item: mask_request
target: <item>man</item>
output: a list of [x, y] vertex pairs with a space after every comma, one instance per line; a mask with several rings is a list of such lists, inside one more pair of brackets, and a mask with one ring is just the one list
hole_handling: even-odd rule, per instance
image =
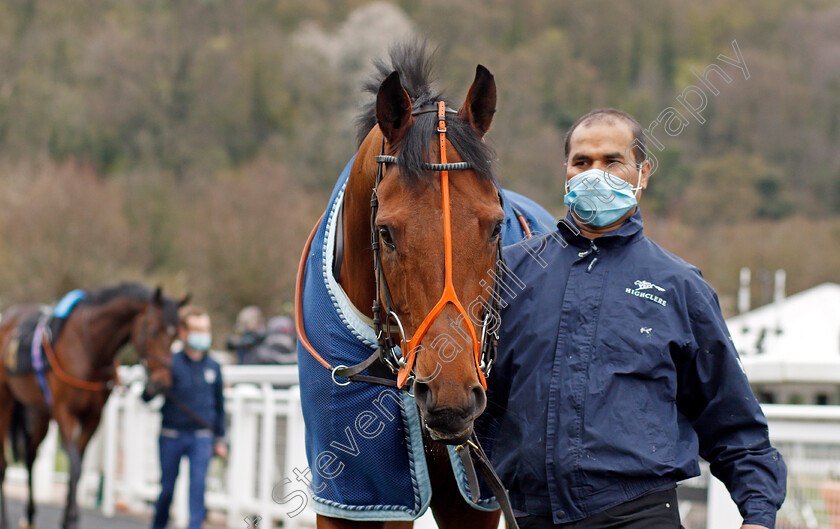
[[[183, 344], [183, 350], [173, 355], [172, 366], [172, 385], [161, 410], [162, 424], [159, 445], [161, 468], [161, 493], [156, 503], [152, 529], [162, 529], [166, 528], [181, 457], [188, 456], [190, 465], [190, 485], [189, 498], [190, 516], [189, 529], [199, 529], [205, 517], [204, 493], [207, 470], [213, 453], [221, 457], [227, 457], [227, 448], [223, 441], [225, 426], [223, 387], [220, 365], [208, 355], [212, 340], [210, 317], [204, 309], [196, 306], [185, 306], [179, 312], [179, 337]], [[144, 391], [143, 400], [147, 402], [154, 397]]]
[[677, 481], [699, 474], [697, 452], [710, 462], [712, 473], [726, 484], [744, 519], [743, 529], [772, 528], [785, 494], [786, 466], [769, 442], [766, 421], [745, 377], [720, 311], [716, 295], [697, 269], [661, 248], [643, 234], [637, 202], [652, 173], [640, 124], [628, 114], [612, 108], [587, 113], [572, 126], [566, 137], [566, 203], [571, 209], [553, 232], [504, 250], [512, 274], [511, 289], [516, 294], [503, 312], [499, 355], [488, 410], [501, 410], [492, 454], [495, 467], [508, 488], [521, 528], [679, 529], [680, 524], [675, 487]]

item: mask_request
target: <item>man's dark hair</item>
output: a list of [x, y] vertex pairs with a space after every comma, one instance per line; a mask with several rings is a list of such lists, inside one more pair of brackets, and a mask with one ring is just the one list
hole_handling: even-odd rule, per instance
[[643, 133], [643, 129], [637, 120], [627, 113], [621, 110], [613, 108], [599, 108], [591, 111], [579, 118], [568, 130], [565, 136], [564, 143], [564, 157], [568, 159], [570, 147], [570, 140], [573, 133], [579, 126], [598, 122], [613, 123], [618, 119], [623, 121], [630, 125], [634, 140], [632, 144], [635, 161], [637, 165], [642, 163], [647, 158], [646, 139]]

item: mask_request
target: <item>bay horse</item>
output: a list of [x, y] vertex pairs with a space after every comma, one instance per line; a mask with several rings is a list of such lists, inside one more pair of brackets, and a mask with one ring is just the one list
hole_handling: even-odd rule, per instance
[[[99, 424], [103, 408], [116, 379], [115, 355], [125, 344], [132, 343], [146, 366], [151, 391], [163, 391], [171, 385], [171, 344], [177, 332], [179, 303], [163, 295], [160, 288], [153, 290], [137, 283], [124, 283], [86, 293], [66, 317], [62, 329], [52, 345], [45, 332], [42, 346], [50, 367], [44, 373], [49, 398], [33, 373], [13, 375], [7, 370], [8, 355], [17, 355], [16, 347], [9, 345], [24, 337], [16, 335], [21, 322], [38, 317], [44, 306], [32, 304], [13, 305], [4, 312], [0, 324], [0, 372], [0, 448], [11, 428], [12, 448], [17, 457], [23, 456], [28, 473], [29, 496], [26, 511], [26, 527], [33, 528], [35, 512], [32, 483], [32, 470], [38, 447], [46, 435], [51, 417], [57, 421], [61, 442], [69, 458], [70, 470], [66, 503], [62, 524], [63, 529], [78, 528], [77, 487], [85, 448]], [[2, 489], [7, 464], [4, 451], [0, 450], [0, 529], [10, 529]]]
[[[456, 112], [446, 107], [443, 97], [432, 88], [424, 43], [392, 48], [391, 62], [377, 61], [378, 76], [365, 86], [376, 99], [358, 118], [359, 151], [338, 182], [330, 207], [309, 238], [301, 259], [296, 296], [296, 325], [300, 341], [301, 398], [307, 423], [307, 450], [314, 481], [307, 484], [314, 490], [342, 489], [333, 480], [354, 460], [339, 462], [337, 450], [359, 458], [360, 442], [382, 433], [372, 425], [388, 416], [376, 400], [379, 416], [364, 410], [357, 415], [355, 425], [332, 427], [336, 438], [320, 456], [310, 449], [310, 438], [330, 427], [335, 415], [356, 405], [351, 396], [337, 397], [338, 386], [369, 381], [412, 391], [419, 413], [428, 479], [432, 492], [429, 504], [439, 528], [496, 528], [499, 522], [500, 510], [472, 509], [459, 490], [448, 445], [481, 449], [472, 442], [474, 423], [486, 406], [486, 379], [495, 349], [493, 335], [486, 330], [491, 305], [471, 303], [475, 300], [485, 301], [494, 287], [487, 273], [498, 270], [506, 218], [503, 195], [492, 172], [493, 153], [483, 140], [496, 110], [496, 87], [493, 75], [480, 64], [465, 101]], [[334, 324], [316, 317], [326, 312], [307, 309], [315, 290], [307, 288], [329, 273], [336, 277], [339, 287], [327, 285], [324, 301], [334, 304], [342, 320], [361, 320], [373, 328], [374, 344], [362, 328], [353, 331], [358, 339], [377, 349], [368, 359], [352, 367], [338, 364], [349, 345], [334, 336], [316, 337]], [[392, 516], [378, 520], [359, 504], [336, 510], [334, 500], [315, 501], [318, 529], [350, 529], [411, 528], [414, 522]], [[375, 487], [371, 474], [388, 472], [386, 468], [369, 470], [354, 483], [359, 487]], [[313, 241], [324, 245], [334, 230], [335, 256], [313, 250]], [[336, 351], [318, 350], [309, 339], [314, 343], [336, 345]], [[327, 410], [313, 411], [317, 401], [326, 402]], [[388, 365], [396, 381], [381, 366]], [[409, 512], [415, 517], [425, 506]], [[461, 455], [465, 469], [471, 463]]]

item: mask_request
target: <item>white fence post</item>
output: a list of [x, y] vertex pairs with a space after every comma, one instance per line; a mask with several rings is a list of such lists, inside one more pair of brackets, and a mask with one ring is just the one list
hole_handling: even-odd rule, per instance
[[[284, 497], [296, 490], [302, 490], [306, 493], [309, 503], [311, 503], [310, 491], [306, 490], [304, 485], [296, 479], [295, 469], [301, 472], [308, 468], [304, 437], [305, 425], [301, 406], [299, 386], [293, 386], [288, 391], [288, 402], [285, 437], [286, 449], [284, 460], [283, 478], [287, 478], [292, 482], [286, 484], [283, 488]], [[315, 514], [310, 504], [306, 509], [296, 517], [289, 517], [288, 511], [284, 511], [283, 521], [285, 528], [292, 529], [315, 528]]]
[[51, 421], [46, 437], [39, 447], [36, 460], [33, 466], [33, 484], [34, 488], [33, 495], [36, 503], [44, 503], [53, 501], [54, 497], [54, 485], [56, 474], [56, 463], [57, 451], [60, 445], [58, 427], [54, 421]]
[[743, 520], [737, 507], [731, 498], [728, 491], [723, 483], [713, 476], [710, 475], [707, 496], [707, 521], [706, 525], [707, 529], [738, 529], [741, 525]]
[[240, 442], [241, 434], [243, 427], [242, 423], [244, 418], [244, 402], [240, 390], [235, 386], [228, 392], [233, 398], [227, 399], [230, 403], [230, 425], [228, 435], [230, 446], [226, 479], [226, 487], [228, 494], [228, 519], [239, 518], [242, 511], [241, 500], [244, 492], [240, 486], [239, 475], [239, 470], [243, 465], [241, 451], [238, 446]]
[[277, 430], [275, 408], [275, 396], [272, 384], [264, 382], [261, 386], [262, 393], [261, 430], [261, 442], [258, 497], [259, 505], [259, 515], [266, 520], [271, 520], [272, 494], [275, 465], [276, 435]]
[[79, 506], [88, 509], [96, 507], [96, 501], [100, 490], [102, 462], [103, 462], [102, 428], [98, 428], [87, 445], [82, 463], [82, 467], [77, 492], [77, 497]]
[[144, 506], [140, 492], [144, 474], [144, 466], [152, 463], [141, 456], [143, 447], [142, 442], [143, 436], [147, 434], [140, 419], [142, 411], [139, 406], [146, 406], [140, 399], [143, 389], [141, 382], [136, 382], [129, 386], [122, 408], [122, 418], [119, 429], [121, 437], [122, 452], [123, 488], [129, 508], [133, 510], [141, 510]]
[[101, 508], [104, 516], [114, 516], [116, 509], [116, 501], [115, 492], [117, 449], [118, 443], [117, 434], [119, 407], [125, 399], [125, 393], [115, 391], [109, 398], [103, 411], [103, 417], [101, 426], [103, 450], [102, 487], [102, 499]]
[[247, 384], [233, 386], [229, 393], [232, 397], [230, 435], [230, 447], [229, 462], [227, 470], [228, 515], [229, 525], [236, 526], [238, 521], [242, 520], [246, 514], [253, 514], [252, 506], [246, 504], [253, 494], [255, 480], [256, 454], [254, 447], [256, 436], [257, 417], [246, 408], [246, 398], [254, 398], [259, 395], [258, 391], [253, 385]]

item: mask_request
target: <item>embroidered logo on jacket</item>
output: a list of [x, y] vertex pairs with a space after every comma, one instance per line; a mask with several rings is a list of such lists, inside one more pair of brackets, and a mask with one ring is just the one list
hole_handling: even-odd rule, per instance
[[638, 290], [648, 290], [654, 288], [660, 292], [664, 292], [666, 290], [650, 282], [641, 280], [636, 280], [634, 283]]
[[637, 288], [626, 288], [625, 293], [649, 300], [659, 304], [662, 306], [667, 306], [667, 301], [651, 293], [645, 291], [653, 289], [663, 292], [667, 290], [654, 284], [648, 281], [641, 280], [637, 280], [633, 283]]

